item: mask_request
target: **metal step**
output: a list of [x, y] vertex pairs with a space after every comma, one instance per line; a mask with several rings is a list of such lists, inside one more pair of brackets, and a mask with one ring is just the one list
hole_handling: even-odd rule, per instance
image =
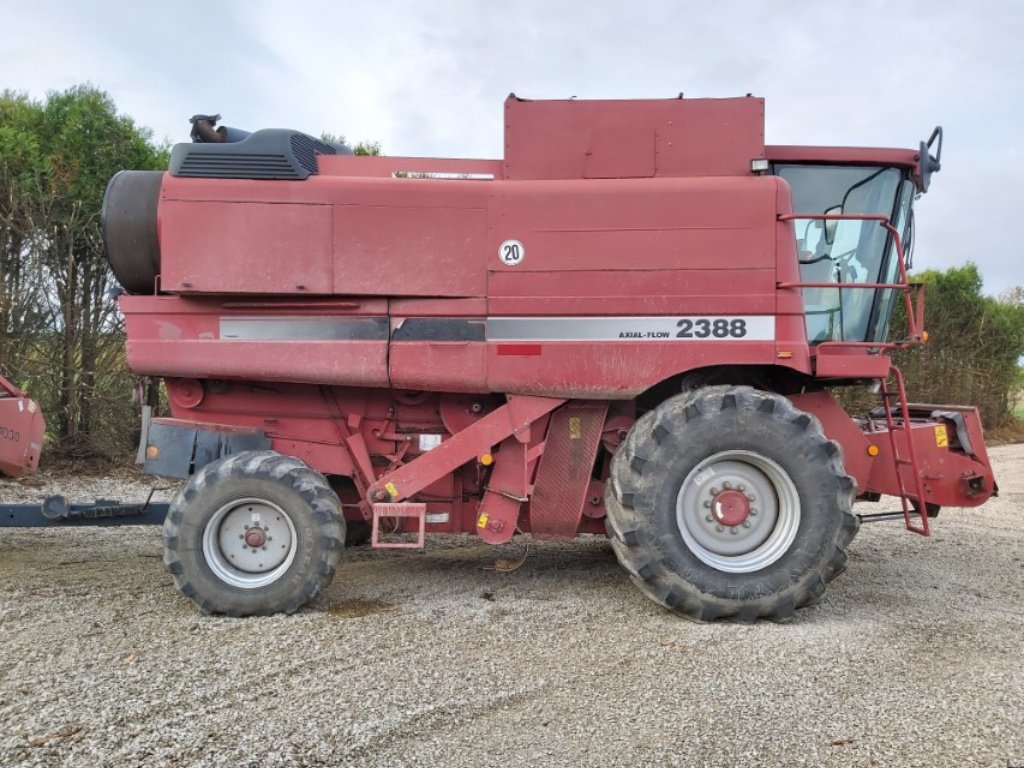
[[903, 521], [905, 516], [903, 510], [889, 512], [866, 514], [858, 514], [857, 516], [862, 523], [877, 522], [881, 522], [893, 520], [898, 520]]
[[[404, 503], [373, 503], [372, 511], [371, 547], [382, 549], [423, 549], [425, 541], [426, 504], [420, 503], [402, 502]], [[395, 518], [397, 527], [397, 521], [402, 518], [416, 518], [418, 523], [417, 541], [397, 540], [381, 540], [381, 518]]]

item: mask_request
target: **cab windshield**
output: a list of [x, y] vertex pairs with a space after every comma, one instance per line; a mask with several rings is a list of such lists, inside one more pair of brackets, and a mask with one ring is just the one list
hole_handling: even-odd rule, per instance
[[[835, 283], [836, 287], [803, 288], [808, 340], [812, 345], [825, 341], [883, 341], [886, 334], [892, 307], [893, 289], [858, 289], [841, 287], [858, 283], [893, 283], [898, 267], [894, 244], [886, 229], [873, 220], [823, 220], [798, 218], [794, 222], [802, 282]], [[888, 217], [905, 238], [914, 191], [913, 184], [900, 169], [891, 167], [800, 165], [776, 165], [776, 173], [788, 182], [792, 191], [794, 212], [812, 214], [881, 215]]]

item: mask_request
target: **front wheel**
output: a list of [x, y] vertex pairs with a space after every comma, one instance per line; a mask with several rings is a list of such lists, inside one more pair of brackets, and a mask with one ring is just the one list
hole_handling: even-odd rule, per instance
[[164, 526], [164, 561], [178, 589], [204, 612], [241, 616], [292, 613], [313, 598], [332, 578], [341, 555], [345, 537], [345, 523], [340, 511], [340, 501], [324, 477], [299, 460], [270, 451], [250, 451], [220, 459], [201, 468], [173, 499]]
[[618, 560], [645, 594], [663, 606], [697, 620], [787, 618], [794, 610], [820, 599], [828, 582], [845, 568], [847, 546], [858, 529], [858, 520], [852, 513], [854, 482], [844, 471], [840, 446], [825, 437], [818, 419], [796, 409], [786, 397], [746, 387], [709, 387], [673, 397], [639, 419], [613, 459], [606, 495], [607, 525]]

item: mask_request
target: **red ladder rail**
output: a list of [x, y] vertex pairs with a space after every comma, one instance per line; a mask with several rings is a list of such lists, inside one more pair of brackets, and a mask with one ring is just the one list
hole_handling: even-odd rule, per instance
[[[891, 366], [889, 374], [896, 382], [896, 391], [890, 390], [887, 381], [888, 377], [881, 379], [881, 395], [895, 468], [895, 472], [905, 523], [907, 530], [925, 536], [930, 536], [930, 531], [926, 508], [924, 485], [914, 446], [904, 380], [897, 366]], [[914, 487], [910, 490], [916, 497], [917, 509], [913, 510], [912, 497], [908, 495], [903, 472], [903, 467], [909, 467], [913, 475]], [[906, 459], [901, 455], [896, 432], [901, 432], [905, 435]], [[894, 400], [898, 402], [901, 419], [901, 423], [898, 427], [892, 415]], [[916, 512], [921, 520], [919, 525], [913, 523], [911, 519], [912, 511]]]

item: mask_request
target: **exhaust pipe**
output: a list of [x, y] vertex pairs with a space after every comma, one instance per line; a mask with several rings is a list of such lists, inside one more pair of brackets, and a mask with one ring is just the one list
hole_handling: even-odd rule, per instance
[[251, 135], [250, 132], [225, 126], [216, 127], [216, 123], [222, 118], [220, 114], [208, 115], [196, 114], [189, 119], [192, 126], [190, 135], [193, 143], [233, 143], [241, 141]]

